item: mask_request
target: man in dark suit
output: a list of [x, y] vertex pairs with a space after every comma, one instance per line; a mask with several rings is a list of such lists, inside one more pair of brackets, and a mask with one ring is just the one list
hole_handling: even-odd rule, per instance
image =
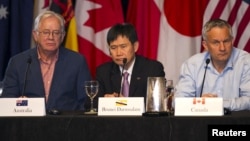
[[47, 110], [53, 109], [62, 110], [84, 110], [84, 103], [86, 96], [84, 88], [84, 81], [92, 79], [85, 59], [82, 55], [60, 46], [65, 35], [64, 26], [65, 20], [59, 15], [51, 11], [47, 11], [42, 13], [35, 19], [33, 33], [34, 40], [36, 41], [37, 45], [36, 47], [21, 53], [11, 58], [7, 67], [4, 82], [4, 87], [2, 97], [45, 97]]
[[[139, 44], [136, 31], [132, 24], [115, 24], [109, 31], [107, 35], [107, 42], [109, 46], [110, 55], [113, 61], [105, 63], [97, 67], [96, 74], [96, 78], [100, 83], [98, 96], [95, 98], [102, 97], [114, 97], [123, 96], [121, 89], [122, 71], [129, 73], [128, 79], [129, 83], [129, 97], [144, 97], [146, 100], [147, 86], [147, 77], [165, 77], [164, 67], [161, 63], [155, 60], [151, 60], [146, 58], [142, 56], [136, 55], [136, 53], [139, 47]], [[127, 61], [126, 65], [123, 61], [125, 57]]]

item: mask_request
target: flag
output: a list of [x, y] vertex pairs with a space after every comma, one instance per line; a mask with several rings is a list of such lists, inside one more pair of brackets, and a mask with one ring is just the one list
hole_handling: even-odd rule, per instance
[[16, 106], [28, 106], [28, 100], [16, 100]]
[[169, 0], [164, 2], [162, 5], [162, 11], [160, 29], [160, 34], [157, 59], [162, 62], [165, 68], [166, 75], [166, 79], [173, 80], [175, 85], [177, 83], [181, 65], [186, 60], [193, 55], [201, 51], [201, 34], [203, 22], [203, 17], [204, 13], [208, 0], [184, 0], [186, 1], [178, 0]]
[[124, 22], [121, 1], [119, 0], [77, 0], [75, 7], [75, 15], [77, 26], [77, 34], [78, 38], [79, 52], [85, 56], [93, 78], [95, 78], [96, 67], [101, 64], [112, 59], [109, 56], [109, 52], [106, 40], [106, 35], [111, 26], [115, 24]]
[[[202, 27], [208, 20], [215, 18], [221, 18], [228, 21], [233, 26], [233, 30], [235, 34], [235, 46], [245, 50], [250, 51], [249, 42], [250, 32], [248, 32], [250, 27], [249, 20], [250, 19], [249, 0], [173, 0], [149, 0], [145, 1], [141, 0], [129, 1], [127, 17], [127, 21], [135, 25], [138, 32], [141, 50], [146, 50], [137, 52], [145, 56], [158, 60], [163, 63], [167, 81], [168, 80], [174, 80], [174, 84], [177, 84], [181, 64], [191, 56], [202, 51], [201, 43], [202, 39], [201, 35]], [[146, 53], [150, 50], [153, 54]], [[154, 16], [150, 14], [154, 12]], [[149, 44], [149, 40], [153, 40]], [[153, 29], [155, 30], [150, 30], [149, 28]], [[158, 35], [155, 31], [158, 31]]]
[[49, 0], [35, 0], [34, 3], [34, 11], [33, 9], [34, 17], [33, 18], [37, 17], [37, 15], [49, 9], [50, 4], [51, 6], [51, 1]]
[[64, 43], [65, 47], [74, 51], [78, 52], [78, 46], [77, 33], [76, 22], [75, 18], [73, 5], [72, 0], [53, 0], [50, 5], [50, 7], [49, 9], [57, 13], [61, 14], [64, 18], [65, 19], [66, 35]]
[[229, 22], [232, 26], [233, 31], [235, 40], [234, 41], [234, 46], [245, 50], [249, 52], [250, 52], [250, 10], [249, 3], [250, 5], [250, 0], [210, 0], [205, 11], [204, 20], [204, 22], [210, 20], [208, 19], [220, 18], [225, 20]]
[[[49, 9], [49, 8], [51, 1], [49, 0], [35, 0], [34, 3], [33, 18], [33, 22], [37, 16], [41, 13]], [[36, 44], [34, 40], [33, 41], [33, 37], [31, 37], [31, 48], [36, 47]]]
[[130, 0], [129, 2], [127, 15], [126, 20], [134, 25], [137, 31], [139, 43], [139, 48], [137, 52], [139, 54], [152, 59], [156, 59], [157, 57], [157, 48], [159, 36], [159, 32], [160, 28], [159, 29], [161, 12], [159, 8], [154, 1], [155, 0], [146, 0], [148, 1], [142, 0]]
[[0, 3], [0, 81], [3, 79], [6, 67], [10, 58], [14, 55], [30, 48], [31, 38], [33, 19], [33, 8], [34, 2], [31, 0], [20, 0], [22, 1], [16, 0], [1, 0]]

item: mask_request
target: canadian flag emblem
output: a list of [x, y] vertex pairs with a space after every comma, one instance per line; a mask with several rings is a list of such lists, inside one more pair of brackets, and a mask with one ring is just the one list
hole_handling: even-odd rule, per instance
[[193, 104], [205, 104], [205, 98], [193, 98]]

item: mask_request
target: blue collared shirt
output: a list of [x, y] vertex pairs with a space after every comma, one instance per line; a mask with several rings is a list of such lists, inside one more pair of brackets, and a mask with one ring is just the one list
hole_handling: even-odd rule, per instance
[[[227, 108], [233, 111], [246, 110], [250, 110], [250, 55], [245, 51], [235, 48], [233, 48], [231, 56], [224, 70], [220, 73], [213, 67], [212, 62], [208, 64], [206, 75], [204, 83], [203, 92], [201, 93], [210, 93], [218, 95], [218, 97], [223, 97], [223, 102], [224, 108]], [[206, 59], [210, 58], [210, 54], [208, 52], [204, 52], [195, 55], [182, 64], [180, 74], [179, 81], [176, 87], [175, 97], [200, 97], [201, 89], [206, 66]]]

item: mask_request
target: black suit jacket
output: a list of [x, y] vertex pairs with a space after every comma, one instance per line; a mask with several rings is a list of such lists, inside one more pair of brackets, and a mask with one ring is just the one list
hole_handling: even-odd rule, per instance
[[[162, 63], [158, 62], [159, 61], [149, 59], [142, 56], [136, 55], [135, 63], [132, 72], [131, 80], [130, 82], [129, 97], [144, 97], [145, 101], [146, 100], [147, 88], [147, 78], [150, 77], [165, 77], [164, 67], [163, 67]], [[98, 97], [102, 97], [107, 93], [111, 94], [115, 92], [120, 94], [121, 84], [121, 72], [118, 65], [113, 62], [107, 62], [97, 67], [96, 72], [96, 79], [99, 81], [100, 85], [98, 96], [94, 99], [96, 104], [98, 103], [97, 99]]]

